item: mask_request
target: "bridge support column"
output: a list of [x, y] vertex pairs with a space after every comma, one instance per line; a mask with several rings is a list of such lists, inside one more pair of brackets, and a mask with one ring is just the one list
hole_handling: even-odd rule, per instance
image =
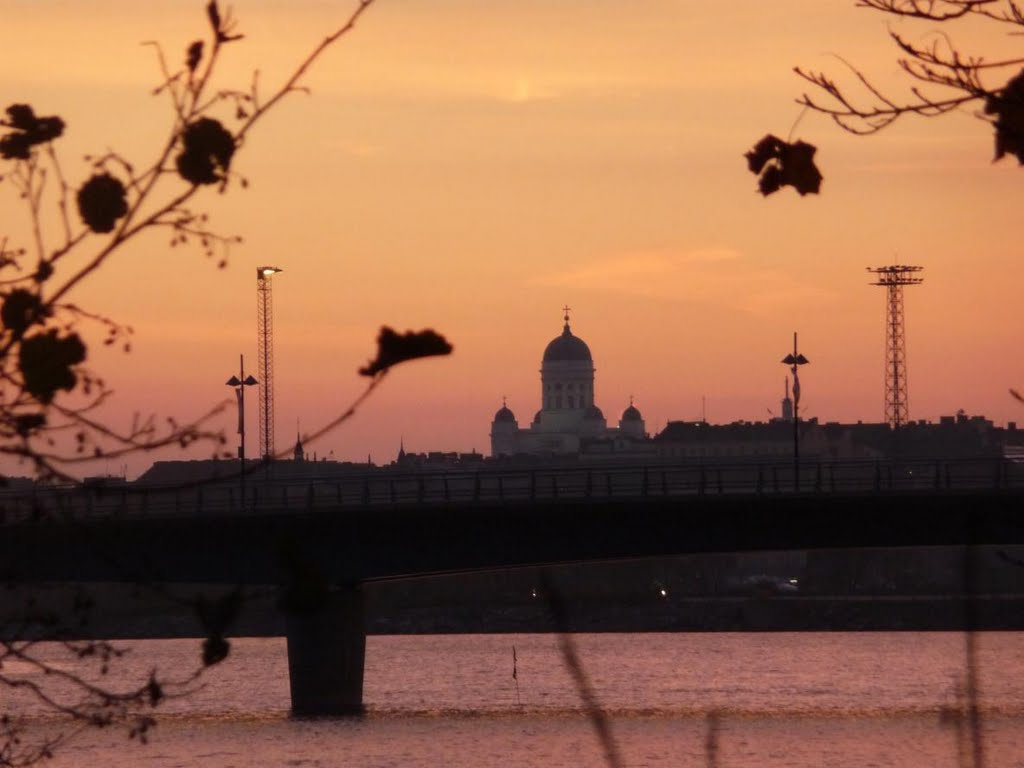
[[288, 614], [286, 627], [292, 715], [296, 717], [326, 717], [362, 714], [365, 647], [365, 635], [363, 593], [359, 584], [331, 589], [319, 609], [314, 611]]

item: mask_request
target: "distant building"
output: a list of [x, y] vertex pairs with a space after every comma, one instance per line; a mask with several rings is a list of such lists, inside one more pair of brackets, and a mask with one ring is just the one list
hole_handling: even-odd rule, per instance
[[[738, 422], [716, 425], [705, 422], [670, 421], [662, 431], [653, 438], [657, 457], [687, 460], [769, 458], [783, 458], [793, 455], [793, 425], [781, 419], [776, 419], [769, 422]], [[823, 433], [816, 421], [800, 423], [801, 454], [806, 458], [817, 458], [827, 451]]]
[[630, 452], [648, 442], [643, 416], [631, 401], [622, 414], [617, 427], [609, 427], [602, 411], [595, 403], [595, 368], [590, 349], [582, 339], [573, 334], [566, 313], [562, 333], [551, 341], [544, 350], [541, 368], [541, 405], [528, 428], [521, 428], [512, 410], [504, 403], [495, 414], [491, 427], [491, 457], [523, 455], [547, 456], [589, 453]]
[[430, 471], [465, 470], [478, 469], [484, 461], [484, 456], [476, 451], [466, 452], [452, 452], [434, 451], [423, 453], [406, 452], [403, 441], [396, 459], [387, 468], [413, 472]]

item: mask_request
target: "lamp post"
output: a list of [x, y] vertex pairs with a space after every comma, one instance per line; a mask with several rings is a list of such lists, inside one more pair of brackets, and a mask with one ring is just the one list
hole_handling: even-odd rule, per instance
[[244, 356], [240, 354], [240, 368], [238, 376], [232, 376], [225, 384], [235, 389], [238, 407], [238, 431], [240, 438], [238, 453], [240, 464], [240, 502], [243, 509], [245, 505], [245, 476], [246, 472], [245, 461], [245, 422], [244, 395], [245, 387], [257, 385], [257, 380], [251, 375], [246, 376], [244, 372]]
[[793, 333], [793, 352], [785, 357], [781, 362], [791, 367], [791, 373], [793, 377], [793, 422], [794, 490], [798, 492], [800, 487], [799, 472], [799, 412], [800, 386], [798, 376], [798, 367], [808, 363], [808, 359], [798, 352], [797, 343], [797, 332]]

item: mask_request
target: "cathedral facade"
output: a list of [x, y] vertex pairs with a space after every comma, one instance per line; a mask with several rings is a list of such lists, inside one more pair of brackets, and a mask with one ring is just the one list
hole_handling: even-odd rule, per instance
[[567, 309], [562, 333], [548, 343], [543, 354], [541, 366], [541, 406], [528, 427], [521, 429], [513, 412], [504, 403], [494, 416], [491, 427], [491, 456], [578, 454], [605, 446], [610, 450], [619, 450], [647, 440], [644, 421], [638, 409], [630, 403], [623, 413], [617, 427], [609, 427], [602, 411], [595, 403], [595, 367], [589, 346], [571, 331]]

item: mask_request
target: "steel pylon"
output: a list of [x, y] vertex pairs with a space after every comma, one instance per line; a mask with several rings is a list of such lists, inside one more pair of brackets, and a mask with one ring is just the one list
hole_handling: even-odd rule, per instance
[[909, 416], [903, 287], [921, 283], [924, 279], [914, 276], [924, 267], [903, 265], [893, 265], [866, 269], [878, 277], [872, 285], [887, 287], [886, 330], [885, 396], [885, 419], [893, 430], [908, 422]]

